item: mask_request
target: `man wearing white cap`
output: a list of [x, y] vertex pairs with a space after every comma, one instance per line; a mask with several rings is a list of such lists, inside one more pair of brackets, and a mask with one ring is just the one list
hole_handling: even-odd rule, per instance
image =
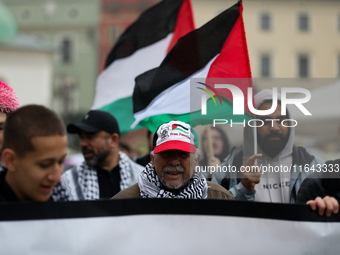
[[199, 199], [227, 199], [234, 200], [233, 196], [225, 189], [221, 186], [207, 181], [201, 173], [195, 172], [195, 168], [197, 165], [200, 157], [200, 153], [198, 149], [198, 137], [194, 130], [186, 123], [179, 121], [173, 120], [158, 127], [153, 140], [153, 150], [151, 153], [151, 163], [148, 164], [140, 175], [138, 183], [120, 192], [112, 198], [114, 199], [138, 197], [147, 198], [176, 198]]

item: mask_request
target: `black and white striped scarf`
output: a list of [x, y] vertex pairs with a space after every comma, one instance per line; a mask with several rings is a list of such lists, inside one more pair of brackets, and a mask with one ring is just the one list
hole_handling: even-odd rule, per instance
[[[52, 194], [52, 198], [56, 201], [61, 201], [63, 197], [67, 196], [67, 200], [98, 200], [100, 196], [98, 180], [97, 172], [94, 168], [87, 166], [85, 162], [69, 171], [73, 174], [67, 174], [62, 176], [61, 182], [55, 188]], [[121, 190], [125, 189], [131, 185], [131, 172], [133, 171], [129, 163], [129, 159], [127, 155], [119, 151], [119, 159], [120, 175], [121, 179], [120, 184], [120, 188]], [[73, 192], [70, 190], [77, 190], [77, 192]]]
[[156, 172], [151, 163], [149, 163], [143, 171], [139, 177], [139, 182], [138, 184], [140, 189], [140, 193], [141, 197], [146, 198], [172, 198], [195, 199], [207, 199], [207, 193], [208, 187], [205, 177], [200, 173], [194, 172], [192, 178], [188, 182], [188, 186], [185, 188], [177, 195], [165, 190], [160, 182]]

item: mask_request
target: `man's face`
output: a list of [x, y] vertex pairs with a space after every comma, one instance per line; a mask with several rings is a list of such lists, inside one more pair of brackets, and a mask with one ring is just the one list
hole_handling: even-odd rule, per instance
[[63, 166], [66, 155], [67, 145], [67, 136], [54, 135], [56, 136], [38, 137], [31, 138], [34, 151], [26, 152], [23, 157], [15, 156], [15, 160], [13, 161], [14, 173], [13, 180], [11, 187], [18, 197], [20, 201], [38, 201], [43, 202], [49, 200], [52, 190], [59, 181], [63, 172]]
[[93, 167], [101, 167], [104, 163], [111, 151], [110, 148], [109, 140], [110, 136], [107, 132], [103, 131], [102, 131], [95, 133], [87, 133], [83, 131], [80, 131], [79, 135], [80, 139], [80, 146], [87, 165]]
[[[281, 121], [288, 118], [285, 116], [281, 116], [281, 105], [278, 103], [276, 110], [272, 114], [258, 117], [264, 121], [264, 125], [257, 128], [258, 139], [258, 143], [261, 148], [265, 153], [273, 158], [280, 152], [283, 150], [288, 140], [288, 134], [289, 128], [281, 125]], [[259, 110], [267, 110], [271, 108], [272, 102], [267, 102], [262, 104], [259, 108]], [[273, 121], [265, 121], [266, 118], [272, 120], [277, 119], [279, 120]]]
[[[211, 132], [213, 149], [214, 156], [219, 156], [222, 154], [224, 146], [223, 144], [223, 140], [221, 135], [220, 132], [213, 128], [211, 128]], [[206, 133], [203, 139], [203, 143], [204, 151], [207, 153], [209, 150], [208, 142], [207, 133]]]
[[0, 111], [0, 149], [2, 148], [3, 142], [3, 134], [4, 124], [7, 118], [7, 114]]
[[167, 189], [174, 190], [180, 190], [186, 187], [188, 182], [192, 176], [196, 165], [199, 159], [195, 160], [194, 154], [178, 150], [168, 150], [158, 153], [151, 157], [152, 165], [156, 171], [157, 175], [161, 182]]

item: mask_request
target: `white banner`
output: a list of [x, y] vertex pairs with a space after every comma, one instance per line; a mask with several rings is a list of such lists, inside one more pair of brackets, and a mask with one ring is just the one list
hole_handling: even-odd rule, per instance
[[337, 215], [330, 218], [320, 217], [307, 206], [208, 200], [204, 201], [192, 200], [136, 199], [128, 200], [80, 202], [74, 202], [39, 204], [8, 204], [0, 206], [0, 254], [133, 254], [286, 254], [340, 254], [340, 219]]

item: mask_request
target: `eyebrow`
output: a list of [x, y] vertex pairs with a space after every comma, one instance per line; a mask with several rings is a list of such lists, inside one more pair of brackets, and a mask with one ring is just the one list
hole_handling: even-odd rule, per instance
[[[47, 158], [39, 160], [40, 161], [53, 161], [56, 159], [54, 158]], [[61, 157], [59, 158], [65, 158], [67, 155], [67, 153], [66, 153]]]

